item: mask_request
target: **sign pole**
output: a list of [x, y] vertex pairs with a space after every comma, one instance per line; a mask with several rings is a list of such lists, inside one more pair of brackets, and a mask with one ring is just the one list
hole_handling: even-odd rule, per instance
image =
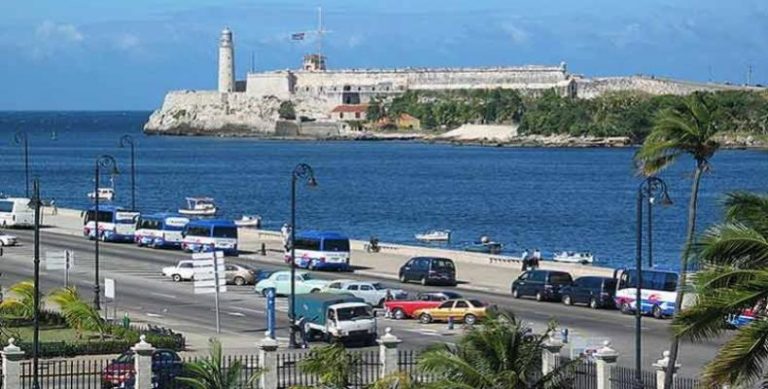
[[65, 288], [69, 288], [69, 278], [70, 258], [70, 251], [66, 249], [65, 254], [66, 259], [65, 274]]
[[217, 334], [221, 334], [220, 325], [220, 319], [219, 296], [220, 292], [219, 287], [219, 261], [220, 257], [218, 252], [214, 252], [214, 269], [215, 291], [215, 304], [216, 326], [216, 330]]

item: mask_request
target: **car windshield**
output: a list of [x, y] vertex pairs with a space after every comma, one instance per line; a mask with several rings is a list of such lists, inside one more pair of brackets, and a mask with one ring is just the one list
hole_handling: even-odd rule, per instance
[[370, 307], [364, 306], [358, 306], [354, 307], [344, 308], [337, 309], [337, 316], [339, 320], [343, 321], [347, 320], [368, 319], [373, 317], [373, 315]]
[[310, 274], [306, 273], [305, 274], [299, 275], [297, 278], [301, 280], [308, 281], [316, 279]]
[[458, 299], [462, 297], [460, 294], [454, 292], [446, 291], [447, 292], [442, 292], [442, 296], [443, 295], [449, 299]]
[[478, 300], [469, 300], [472, 306], [477, 307], [475, 308], [485, 307], [485, 304], [481, 302]]
[[381, 290], [392, 289], [386, 285], [376, 282], [378, 283], [373, 283], [371, 284], [375, 290]]

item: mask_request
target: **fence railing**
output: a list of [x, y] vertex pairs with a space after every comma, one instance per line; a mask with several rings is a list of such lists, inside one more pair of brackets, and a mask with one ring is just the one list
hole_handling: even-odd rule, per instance
[[570, 387], [581, 389], [597, 389], [597, 371], [596, 364], [590, 361], [582, 360], [574, 362], [569, 358], [560, 356], [558, 363], [558, 366], [564, 367], [564, 379]]
[[278, 389], [289, 388], [295, 386], [313, 386], [316, 382], [316, 377], [312, 375], [303, 372], [300, 367], [300, 362], [306, 358], [309, 354], [309, 352], [290, 352], [288, 353], [282, 353], [277, 355], [277, 365]]
[[[611, 379], [611, 389], [637, 389], [636, 380], [636, 370], [631, 368], [616, 366], [611, 369], [612, 378]], [[644, 389], [656, 389], [657, 385], [655, 372], [651, 371], [641, 371], [642, 384]]]
[[[348, 378], [349, 386], [356, 388], [363, 388], [372, 384], [380, 378], [381, 364], [378, 351], [372, 350], [364, 350], [360, 351], [351, 351], [347, 353], [348, 363], [351, 372]], [[290, 388], [294, 386], [311, 386], [318, 383], [318, 377], [303, 371], [301, 367], [301, 362], [309, 358], [310, 352], [291, 352], [289, 353], [282, 353], [277, 355], [278, 388]]]
[[408, 375], [414, 382], [423, 383], [428, 383], [437, 381], [440, 377], [422, 372], [418, 368], [418, 359], [420, 352], [419, 350], [398, 350], [398, 363], [399, 371]]
[[[39, 360], [39, 383], [41, 388], [72, 389], [99, 389], [113, 380], [119, 381], [130, 375], [133, 369], [129, 370], [121, 366], [113, 366], [110, 370], [105, 369], [111, 364], [111, 359], [98, 358], [100, 359], [62, 360]], [[31, 389], [33, 385], [33, 366], [31, 361], [24, 361], [21, 365], [21, 389]]]

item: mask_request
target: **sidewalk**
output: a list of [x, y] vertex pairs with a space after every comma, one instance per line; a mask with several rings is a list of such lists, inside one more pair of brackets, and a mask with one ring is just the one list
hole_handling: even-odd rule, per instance
[[[457, 266], [458, 289], [462, 289], [502, 293], [509, 293], [510, 284], [522, 271], [519, 257], [492, 255], [434, 248], [381, 243], [382, 250], [378, 253], [368, 253], [363, 249], [367, 242], [352, 240], [351, 245], [351, 263], [357, 274], [388, 278], [396, 280], [400, 266], [410, 258], [416, 256], [433, 256], [451, 258]], [[240, 236], [240, 250], [250, 252], [242, 257], [260, 260], [265, 259], [259, 253], [263, 242], [268, 252], [282, 252], [282, 242], [279, 232], [241, 228], [239, 232]], [[44, 208], [44, 224], [48, 226], [47, 231], [72, 235], [82, 235], [82, 219], [80, 210], [59, 209], [57, 215], [51, 215], [52, 208]], [[584, 265], [557, 263], [549, 261], [541, 261], [540, 269], [565, 271], [570, 273], [574, 278], [587, 275], [604, 276], [613, 276], [613, 269]]]

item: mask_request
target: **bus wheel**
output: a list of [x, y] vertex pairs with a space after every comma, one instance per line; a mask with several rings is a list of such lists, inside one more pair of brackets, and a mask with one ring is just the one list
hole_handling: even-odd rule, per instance
[[655, 305], [652, 310], [652, 314], [655, 319], [663, 319], [664, 316], [661, 308], [659, 307], [661, 306]]
[[310, 270], [316, 270], [317, 268], [317, 261], [313, 259], [313, 260], [310, 261], [307, 267]]
[[621, 313], [628, 315], [632, 313], [632, 310], [629, 304], [625, 302], [620, 305], [620, 309]]

